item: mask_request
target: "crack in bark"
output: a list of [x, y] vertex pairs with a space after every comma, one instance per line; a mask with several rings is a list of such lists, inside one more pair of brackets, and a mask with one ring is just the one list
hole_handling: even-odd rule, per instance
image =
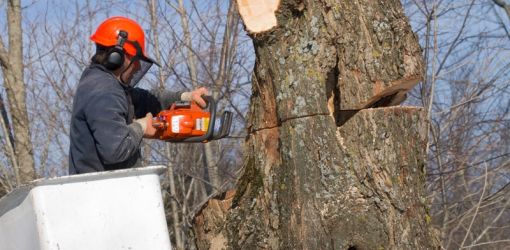
[[326, 84], [326, 88], [327, 106], [330, 113], [334, 118], [337, 126], [341, 126], [342, 122], [340, 111], [341, 104], [340, 97], [339, 79], [340, 73], [339, 62], [340, 60], [339, 55], [340, 53], [337, 48], [336, 53], [336, 57], [335, 66], [330, 69], [327, 73]]
[[259, 128], [249, 131], [248, 135], [251, 135], [264, 130], [268, 130], [276, 128], [281, 127], [283, 123], [293, 120], [304, 118], [312, 117], [317, 116], [330, 116], [330, 114], [328, 113], [317, 113], [315, 114], [311, 114], [303, 115], [299, 116], [289, 117], [285, 119], [281, 120], [278, 121], [277, 125]]

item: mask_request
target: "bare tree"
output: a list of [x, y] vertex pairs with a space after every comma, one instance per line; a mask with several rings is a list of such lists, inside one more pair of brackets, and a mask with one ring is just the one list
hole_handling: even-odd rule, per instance
[[[5, 145], [7, 150], [7, 155], [14, 173], [15, 181], [15, 185], [19, 185], [27, 182], [35, 178], [34, 160], [30, 134], [30, 123], [28, 117], [26, 105], [26, 89], [24, 80], [23, 53], [23, 39], [21, 5], [20, 0], [11, 0], [7, 2], [6, 14], [7, 12], [8, 42], [8, 46], [5, 45], [5, 41], [0, 38], [0, 65], [2, 69], [3, 82], [7, 95], [7, 105], [0, 103], [1, 110], [3, 114], [1, 118]], [[3, 182], [8, 182], [9, 176], [3, 176]], [[7, 184], [4, 188], [15, 186]], [[10, 121], [8, 118], [7, 112], [10, 114]], [[2, 166], [5, 171], [6, 166]], [[8, 110], [4, 107], [8, 106]]]
[[508, 188], [510, 181], [508, 160], [510, 156], [508, 136], [509, 106], [508, 66], [509, 62], [501, 56], [509, 53], [507, 23], [502, 17], [506, 11], [495, 6], [505, 7], [505, 1], [471, 1], [403, 1], [412, 24], [419, 35], [424, 49], [427, 76], [420, 89], [412, 93], [410, 103], [420, 103], [428, 108], [430, 117], [429, 132], [429, 156], [427, 174], [432, 221], [441, 230], [441, 238], [444, 248], [449, 249], [470, 248], [497, 249], [507, 245], [510, 239], [507, 225], [509, 220], [508, 205], [504, 197], [508, 195]]

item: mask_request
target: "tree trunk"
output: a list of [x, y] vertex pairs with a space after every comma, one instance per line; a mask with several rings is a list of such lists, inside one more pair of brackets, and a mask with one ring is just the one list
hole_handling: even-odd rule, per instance
[[[22, 36], [21, 13], [20, 0], [7, 1], [7, 9], [8, 31], [9, 45], [8, 49], [0, 42], [0, 59], [5, 87], [8, 99], [8, 105], [11, 116], [12, 127], [13, 131], [4, 131], [7, 133], [13, 133], [14, 142], [12, 146], [9, 140], [5, 140], [13, 150], [15, 154], [9, 156], [15, 172], [16, 179], [18, 184], [25, 183], [32, 180], [36, 177], [34, 166], [33, 152], [30, 134], [28, 117], [25, 99], [25, 89], [23, 69]], [[3, 120], [6, 124], [10, 121]]]
[[420, 79], [422, 72], [421, 50], [405, 16], [398, 0], [375, 1], [365, 0], [352, 1], [312, 0], [308, 1], [288, 0], [281, 3], [276, 13], [278, 25], [267, 32], [252, 34], [256, 54], [245, 165], [234, 195], [230, 192], [207, 203], [196, 216], [194, 226], [198, 248], [267, 249], [431, 249], [439, 246], [429, 224], [424, 195], [424, 173], [426, 138], [426, 115], [422, 109], [412, 107], [370, 108], [397, 104], [405, 98], [405, 93]]

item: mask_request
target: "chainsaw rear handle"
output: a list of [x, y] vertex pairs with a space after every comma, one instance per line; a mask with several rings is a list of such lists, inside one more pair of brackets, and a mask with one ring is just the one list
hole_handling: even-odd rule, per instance
[[221, 120], [219, 129], [217, 134], [214, 133], [214, 130], [216, 118], [216, 103], [214, 99], [210, 96], [205, 96], [204, 99], [208, 106], [210, 114], [210, 120], [207, 132], [205, 135], [198, 137], [192, 137], [183, 139], [176, 141], [171, 142], [184, 142], [188, 143], [201, 142], [206, 142], [221, 139], [229, 135], [232, 122], [232, 112], [228, 111], [224, 111]]
[[232, 112], [228, 111], [224, 111], [223, 116], [222, 114], [221, 122], [219, 130], [219, 134], [212, 136], [214, 137], [210, 140], [215, 140], [223, 138], [229, 135], [231, 125], [232, 121]]

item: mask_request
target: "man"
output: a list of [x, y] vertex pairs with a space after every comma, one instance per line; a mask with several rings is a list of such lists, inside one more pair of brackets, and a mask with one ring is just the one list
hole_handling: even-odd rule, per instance
[[133, 20], [123, 17], [111, 17], [100, 24], [90, 39], [96, 43], [96, 54], [92, 57], [90, 66], [83, 72], [73, 102], [73, 109], [70, 132], [69, 174], [75, 174], [128, 168], [140, 166], [140, 147], [142, 138], [154, 138], [156, 131], [152, 125], [152, 116], [176, 101], [180, 100], [193, 101], [202, 106], [206, 105], [201, 96], [207, 94], [207, 90], [202, 88], [189, 92], [151, 92], [134, 87], [152, 65], [157, 63], [146, 55], [144, 31], [138, 23]]

